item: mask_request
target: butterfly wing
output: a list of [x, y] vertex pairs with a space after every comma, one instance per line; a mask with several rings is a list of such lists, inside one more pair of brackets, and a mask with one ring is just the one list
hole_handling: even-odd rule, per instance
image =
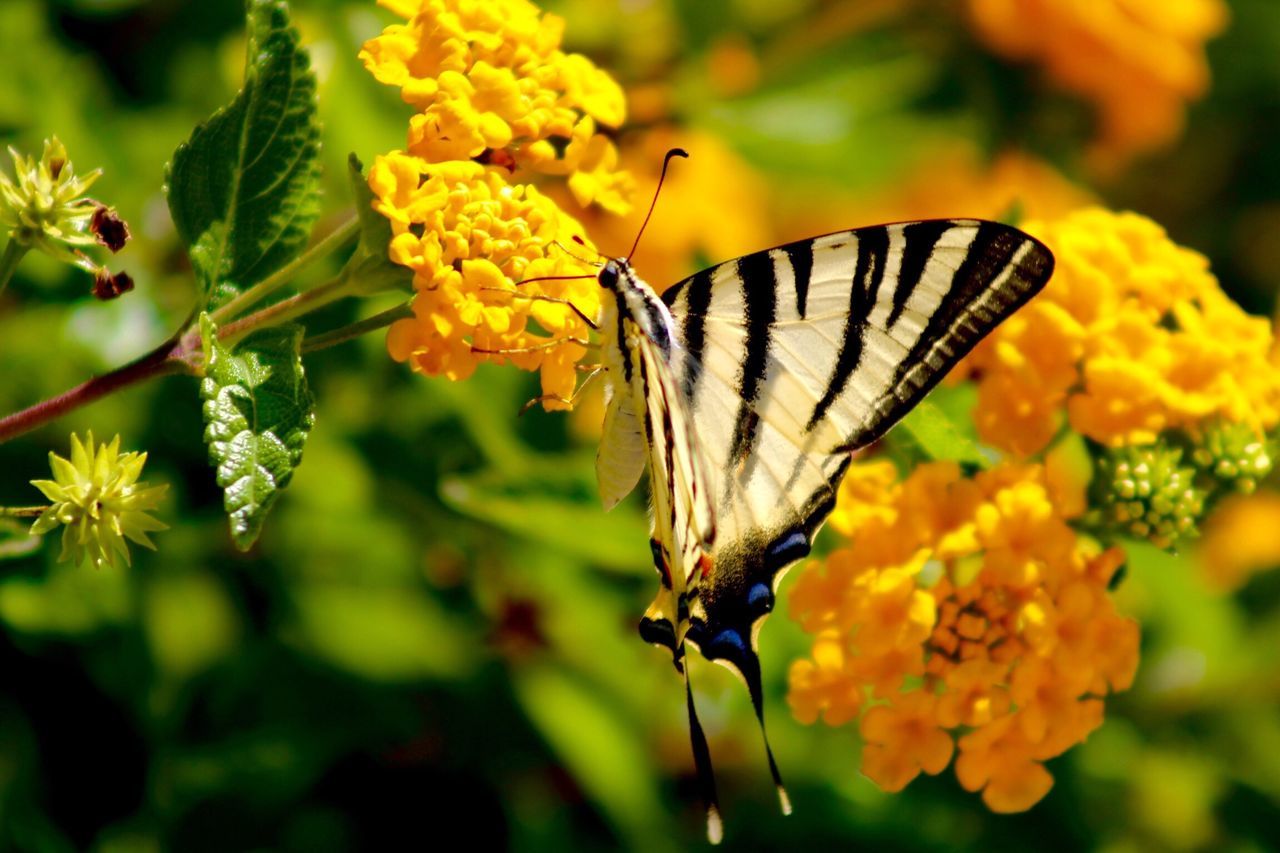
[[854, 451], [879, 438], [917, 402], [991, 329], [1040, 290], [1052, 273], [1053, 256], [1040, 242], [1007, 225], [973, 220], [937, 220], [872, 227], [832, 234], [749, 255], [700, 272], [663, 293], [684, 344], [671, 361], [714, 483], [718, 527], [711, 571], [695, 603], [688, 638], [707, 658], [727, 665], [744, 679], [760, 714], [761, 694], [756, 633], [773, 606], [777, 584], [786, 568], [808, 553], [813, 537], [834, 506], [836, 489]]
[[684, 398], [676, 382], [669, 360], [671, 354], [642, 331], [633, 319], [623, 318], [619, 324], [619, 346], [609, 349], [623, 362], [608, 375], [622, 378], [627, 387], [613, 389], [606, 419], [606, 431], [599, 460], [625, 454], [632, 441], [626, 419], [639, 422], [643, 435], [653, 508], [652, 547], [660, 578], [660, 591], [646, 613], [641, 632], [647, 640], [669, 647], [679, 667], [683, 641], [689, 622], [689, 606], [710, 566], [710, 558], [716, 535], [713, 478], [700, 449]]

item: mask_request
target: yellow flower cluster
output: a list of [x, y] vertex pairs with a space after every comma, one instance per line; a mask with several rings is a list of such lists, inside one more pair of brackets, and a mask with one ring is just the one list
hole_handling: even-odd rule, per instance
[[[388, 335], [388, 349], [394, 360], [407, 361], [419, 372], [457, 380], [469, 377], [481, 360], [509, 361], [526, 370], [541, 370], [544, 395], [568, 399], [576, 386], [576, 363], [583, 355], [588, 326], [569, 304], [591, 317], [599, 310], [599, 288], [592, 277], [566, 281], [541, 281], [517, 285], [522, 279], [586, 274], [588, 268], [551, 242], [581, 233], [581, 226], [531, 185], [509, 185], [499, 173], [469, 160], [432, 164], [399, 152], [376, 158], [369, 177], [376, 209], [392, 223], [391, 260], [414, 270], [414, 317], [393, 323]], [[548, 408], [567, 406], [549, 399]]]
[[625, 119], [625, 98], [619, 85], [584, 56], [559, 50], [565, 22], [555, 15], [545, 15], [528, 0], [380, 0], [380, 4], [409, 22], [392, 26], [364, 45], [360, 58], [378, 81], [399, 87], [404, 100], [419, 110], [410, 123], [408, 152], [431, 162], [472, 159], [499, 151], [493, 162], [532, 169], [546, 174], [568, 176], [570, 188], [581, 206], [594, 202], [618, 214], [629, 208], [630, 178], [617, 168], [618, 154], [612, 142], [597, 131], [597, 123], [616, 128]]
[[[366, 43], [360, 57], [377, 80], [400, 87], [404, 99], [419, 110], [410, 123], [407, 148], [377, 158], [368, 175], [376, 210], [392, 224], [391, 261], [414, 270], [414, 317], [395, 322], [388, 335], [389, 354], [422, 373], [463, 380], [484, 360], [540, 371], [547, 408], [566, 408], [577, 383], [576, 365], [586, 352], [587, 321], [598, 312], [599, 299], [592, 266], [570, 253], [594, 254], [579, 222], [533, 184], [509, 180], [518, 169], [563, 179], [579, 206], [594, 204], [614, 213], [627, 212], [633, 179], [618, 168], [614, 143], [597, 131], [597, 123], [616, 127], [625, 117], [624, 95], [616, 83], [584, 57], [559, 50], [564, 21], [523, 0], [381, 0], [383, 5], [406, 20]], [[572, 281], [520, 282], [549, 276], [584, 276]], [[584, 240], [582, 248], [566, 248], [574, 236]]]
[[1056, 220], [1026, 223], [1025, 229], [1045, 242], [1057, 257], [1054, 276], [1040, 295], [994, 331], [961, 366], [975, 373], [979, 384], [978, 427], [982, 439], [1003, 450], [1024, 455], [1040, 451], [1060, 428], [1064, 411], [1074, 430], [1110, 447], [1152, 442], [1165, 429], [1197, 430], [1215, 419], [1246, 424], [1259, 434], [1280, 422], [1280, 381], [1270, 325], [1264, 318], [1250, 316], [1224, 294], [1202, 255], [1174, 244], [1157, 223], [1136, 214], [1086, 208]]
[[800, 721], [843, 725], [859, 718], [864, 743], [862, 771], [886, 791], [899, 791], [922, 771], [937, 775], [953, 761], [960, 782], [998, 812], [1024, 811], [1044, 796], [1053, 783], [1042, 763], [1084, 740], [1103, 720], [1103, 695], [1131, 685], [1138, 659], [1138, 625], [1116, 612], [1106, 586], [1123, 559], [1119, 549], [1102, 550], [1077, 536], [1067, 522], [1084, 508], [1083, 488], [1053, 466], [1007, 464], [967, 479], [954, 463], [925, 463], [901, 483], [892, 462], [853, 465], [842, 486], [832, 524], [847, 540], [822, 563], [810, 562], [791, 593], [791, 614], [814, 639], [810, 657], [792, 664], [789, 701]]
[[1175, 139], [1184, 125], [1186, 103], [1203, 95], [1210, 83], [1203, 43], [1224, 29], [1228, 14], [1224, 0], [1003, 0], [967, 0], [971, 21], [978, 36], [996, 52], [1018, 61], [1037, 61], [1054, 84], [1094, 102], [1099, 112], [1099, 138], [1094, 154], [1101, 167], [1115, 166], [1129, 156], [1159, 147]]

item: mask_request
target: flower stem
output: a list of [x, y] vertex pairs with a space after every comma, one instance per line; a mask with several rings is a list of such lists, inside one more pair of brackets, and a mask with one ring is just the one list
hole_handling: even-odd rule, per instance
[[309, 290], [273, 304], [252, 314], [233, 321], [220, 328], [218, 338], [229, 344], [239, 340], [256, 329], [273, 327], [290, 321], [295, 318], [311, 312], [350, 294], [351, 279], [345, 270], [333, 278]]
[[100, 376], [92, 378], [56, 396], [0, 419], [0, 443], [16, 437], [64, 414], [109, 394], [147, 379], [191, 369], [191, 359], [180, 341], [176, 336], [129, 363]]
[[2, 293], [15, 271], [20, 261], [29, 248], [15, 239], [11, 236], [0, 258], [0, 293]]
[[43, 506], [13, 507], [0, 507], [0, 518], [38, 518], [49, 506]]
[[412, 317], [413, 313], [409, 305], [401, 304], [363, 320], [317, 335], [304, 339], [302, 346], [302, 352], [313, 352], [334, 346], [389, 325], [397, 320]]
[[[199, 375], [203, 350], [198, 324], [189, 321], [182, 330], [154, 349], [129, 363], [78, 385], [61, 394], [0, 419], [0, 444], [106, 395], [151, 378], [183, 372]], [[358, 232], [358, 219], [352, 218], [283, 268], [213, 312], [212, 317], [230, 321], [218, 330], [218, 338], [231, 344], [257, 329], [279, 325], [356, 292], [360, 281], [347, 270], [315, 287], [238, 319], [231, 319], [284, 285], [305, 265], [343, 245]], [[8, 260], [13, 246], [12, 241], [0, 261]]]
[[286, 265], [226, 303], [211, 313], [211, 318], [217, 325], [239, 316], [246, 310], [269, 296], [291, 281], [301, 270], [314, 261], [335, 251], [358, 234], [360, 225], [358, 217], [353, 216]]

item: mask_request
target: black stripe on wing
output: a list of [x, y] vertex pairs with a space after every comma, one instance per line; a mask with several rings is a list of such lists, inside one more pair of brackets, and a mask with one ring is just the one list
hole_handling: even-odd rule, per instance
[[825, 415], [831, 405], [842, 391], [860, 362], [863, 350], [863, 336], [867, 318], [876, 304], [884, 275], [890, 241], [888, 229], [883, 226], [861, 229], [856, 233], [857, 255], [850, 289], [849, 308], [840, 349], [830, 378], [823, 394], [806, 424], [806, 431], [810, 433]]
[[988, 333], [1041, 290], [1052, 274], [1055, 259], [1049, 249], [1037, 240], [1011, 226], [985, 221], [980, 223], [949, 288], [905, 358], [900, 363], [880, 399], [875, 402], [871, 416], [864, 420], [859, 430], [832, 453], [853, 451], [880, 438], [941, 380]]
[[892, 327], [898, 320], [921, 279], [934, 250], [943, 234], [955, 226], [955, 222], [948, 220], [932, 220], [908, 224], [902, 229], [904, 242], [899, 270], [892, 297], [892, 307], [886, 322], [886, 327]]
[[814, 254], [812, 241], [802, 241], [783, 246], [782, 250], [787, 256], [792, 268], [795, 293], [796, 314], [802, 319], [806, 317], [808, 291], [811, 282], [814, 259]]
[[732, 466], [745, 459], [754, 448], [758, 432], [759, 419], [754, 407], [768, 368], [773, 324], [777, 314], [777, 279], [773, 258], [769, 252], [759, 252], [737, 259], [737, 271], [746, 312], [745, 321], [747, 334], [738, 381], [738, 391], [741, 398], [728, 462]]
[[705, 269], [688, 280], [687, 309], [684, 316], [681, 332], [684, 349], [684, 362], [682, 389], [686, 400], [695, 400], [696, 385], [701, 371], [700, 367], [705, 343], [705, 326], [706, 314], [711, 302], [712, 269]]

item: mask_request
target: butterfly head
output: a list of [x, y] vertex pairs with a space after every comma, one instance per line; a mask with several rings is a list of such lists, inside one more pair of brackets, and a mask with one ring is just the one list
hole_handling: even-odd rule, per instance
[[609, 259], [601, 269], [598, 275], [598, 281], [600, 286], [612, 292], [618, 292], [620, 283], [628, 278], [629, 266], [626, 259]]

